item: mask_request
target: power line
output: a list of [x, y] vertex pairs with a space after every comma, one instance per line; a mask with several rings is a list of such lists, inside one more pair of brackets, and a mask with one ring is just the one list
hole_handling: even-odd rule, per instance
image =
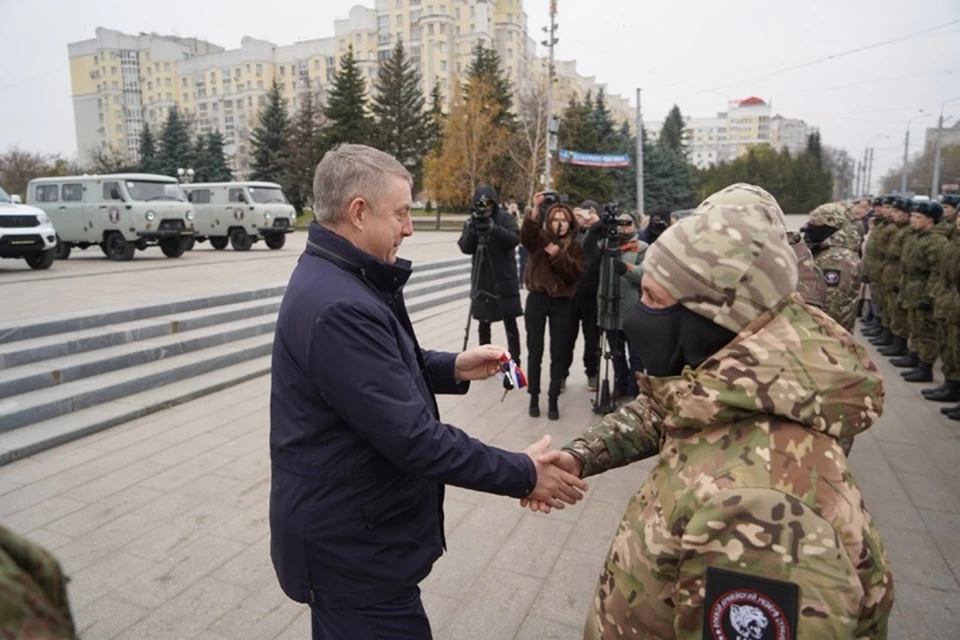
[[871, 80], [819, 88], [807, 89], [775, 94], [778, 98], [784, 96], [796, 95], [849, 88], [882, 82], [886, 82], [940, 74], [944, 73], [949, 74], [960, 69], [960, 67], [953, 68], [898, 76]]
[[16, 87], [35, 81], [62, 71], [64, 67], [58, 67], [58, 68], [36, 75], [32, 76], [4, 86], [0, 86], [0, 91], [2, 91]]

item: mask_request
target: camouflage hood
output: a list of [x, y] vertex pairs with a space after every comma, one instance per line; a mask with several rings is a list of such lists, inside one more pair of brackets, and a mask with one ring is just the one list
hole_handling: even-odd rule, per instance
[[870, 427], [882, 413], [884, 394], [882, 377], [866, 353], [844, 329], [821, 311], [803, 304], [797, 294], [793, 294], [752, 322], [729, 344], [695, 370], [688, 367], [680, 376], [665, 378], [640, 377], [642, 387], [662, 408], [666, 437], [687, 438], [745, 420], [756, 420], [767, 425], [770, 417], [779, 417], [837, 438], [854, 436]]
[[858, 252], [862, 238], [861, 223], [855, 219], [843, 203], [828, 203], [819, 206], [810, 213], [810, 220], [838, 229], [822, 244], [825, 246], [842, 248]]

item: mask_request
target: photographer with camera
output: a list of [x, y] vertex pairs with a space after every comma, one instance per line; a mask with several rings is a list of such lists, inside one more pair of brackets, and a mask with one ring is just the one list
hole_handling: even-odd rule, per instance
[[671, 213], [669, 208], [661, 205], [652, 208], [649, 213], [647, 225], [640, 239], [644, 240], [648, 245], [653, 244], [660, 235], [670, 226], [671, 220]]
[[[473, 255], [470, 317], [477, 320], [480, 345], [491, 343], [491, 323], [502, 321], [511, 357], [519, 364], [521, 356], [520, 338], [516, 318], [523, 314], [519, 290], [519, 281], [515, 250], [520, 241], [518, 225], [513, 215], [500, 207], [496, 191], [490, 186], [482, 185], [477, 188], [472, 201], [471, 217], [465, 222], [458, 244], [463, 254]], [[469, 318], [464, 342], [469, 340]]]
[[525, 311], [528, 357], [528, 386], [530, 397], [529, 416], [540, 417], [539, 398], [545, 332], [548, 318], [550, 326], [550, 375], [548, 419], [559, 420], [558, 399], [564, 374], [568, 366], [567, 351], [570, 330], [571, 304], [577, 281], [584, 269], [584, 259], [581, 246], [576, 242], [578, 224], [570, 207], [562, 203], [555, 192], [535, 194], [533, 207], [525, 218], [521, 230], [521, 242], [530, 254], [525, 279], [526, 286], [529, 291]]
[[[619, 212], [615, 203], [604, 206], [599, 223], [593, 226], [584, 245], [584, 251], [589, 261], [602, 262], [604, 252], [612, 253], [614, 258], [612, 273], [607, 274], [608, 269], [603, 269], [596, 301], [598, 308], [604, 310], [603, 317], [598, 320], [606, 335], [614, 370], [614, 382], [613, 397], [624, 397], [635, 398], [638, 393], [636, 374], [642, 370], [642, 363], [636, 350], [630, 346], [622, 329], [628, 311], [636, 305], [640, 298], [640, 285], [643, 273], [642, 261], [649, 244], [639, 239], [634, 218], [628, 212]], [[614, 287], [608, 278], [619, 278], [619, 287]], [[615, 300], [604, 300], [605, 297], [615, 296]]]

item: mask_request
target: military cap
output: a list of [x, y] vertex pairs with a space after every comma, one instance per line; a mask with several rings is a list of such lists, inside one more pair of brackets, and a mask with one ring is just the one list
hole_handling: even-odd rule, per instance
[[876, 207], [877, 206], [881, 206], [883, 203], [883, 198], [881, 197], [877, 197], [872, 200], [872, 206]]
[[894, 205], [896, 200], [896, 196], [890, 195], [888, 195], [883, 197], [883, 204], [892, 206]]
[[921, 201], [914, 203], [912, 212], [921, 214], [933, 219], [935, 222], [939, 222], [942, 218], [943, 214], [943, 208], [939, 203], [930, 201]]
[[942, 204], [945, 206], [951, 206], [955, 208], [960, 207], [960, 195], [956, 194], [951, 194], [942, 196]]
[[912, 200], [908, 198], [897, 196], [894, 200], [893, 206], [897, 209], [901, 211], [909, 213], [912, 212]]

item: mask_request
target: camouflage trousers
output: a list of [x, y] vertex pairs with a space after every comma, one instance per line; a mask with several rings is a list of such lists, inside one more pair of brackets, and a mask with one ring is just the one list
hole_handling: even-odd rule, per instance
[[909, 336], [909, 330], [908, 313], [902, 306], [898, 294], [891, 290], [886, 298], [886, 305], [888, 317], [888, 322], [887, 326], [894, 335], [903, 338]]
[[960, 382], [960, 326], [950, 320], [940, 319], [936, 322], [938, 350], [942, 360], [942, 370], [945, 379]]
[[881, 324], [885, 327], [889, 327], [889, 318], [885, 305], [888, 293], [885, 288], [879, 283], [871, 286], [871, 296], [874, 307], [880, 319]]
[[938, 356], [937, 324], [933, 317], [933, 311], [925, 311], [916, 308], [908, 310], [909, 350], [917, 354], [922, 363], [934, 363]]

